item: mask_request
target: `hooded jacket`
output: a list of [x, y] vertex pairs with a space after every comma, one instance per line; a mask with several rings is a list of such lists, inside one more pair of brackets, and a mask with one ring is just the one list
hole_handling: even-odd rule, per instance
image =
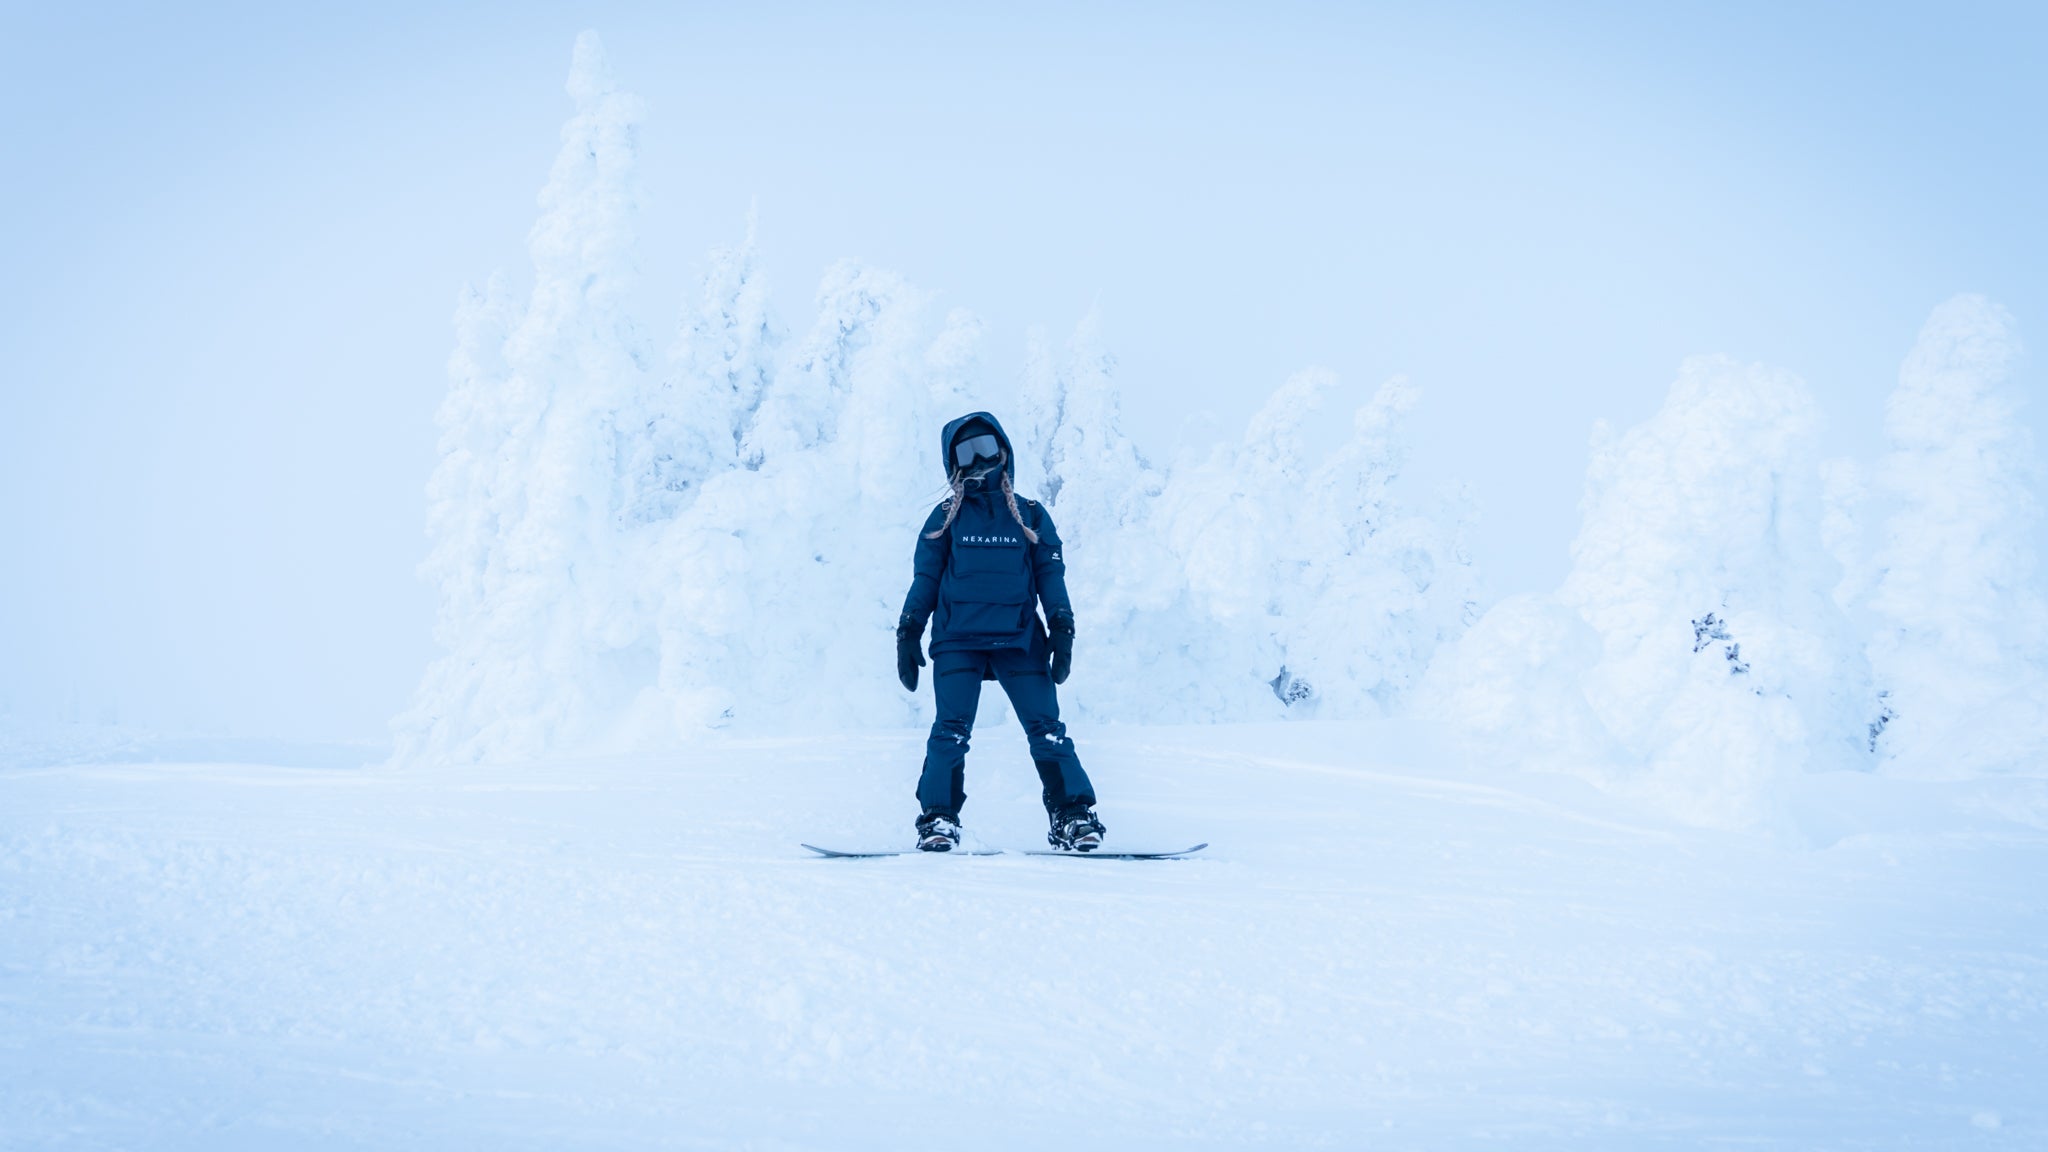
[[[933, 625], [930, 651], [1018, 649], [1044, 653], [1047, 632], [1037, 610], [1041, 604], [1047, 617], [1062, 611], [1071, 614], [1059, 538], [1050, 516], [1038, 502], [1017, 496], [1017, 517], [1013, 517], [998, 481], [992, 477], [966, 483], [958, 512], [947, 526], [948, 500], [933, 509], [920, 532], [915, 553], [913, 580], [902, 613], [921, 629], [929, 618]], [[955, 442], [984, 429], [970, 427], [979, 423], [998, 438], [1004, 452], [1003, 477], [1013, 478], [1015, 453], [999, 422], [988, 412], [973, 412], [947, 423], [942, 431], [942, 462], [949, 485], [952, 479], [952, 455]], [[1018, 516], [1039, 537], [1035, 544], [1020, 529]]]

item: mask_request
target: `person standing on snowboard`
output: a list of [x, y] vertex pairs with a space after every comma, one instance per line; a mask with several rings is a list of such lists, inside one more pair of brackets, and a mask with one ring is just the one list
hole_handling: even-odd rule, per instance
[[1059, 717], [1055, 685], [1065, 681], [1070, 671], [1074, 630], [1059, 537], [1042, 504], [1014, 495], [1012, 447], [995, 416], [976, 411], [946, 424], [941, 445], [951, 493], [927, 518], [915, 551], [914, 575], [896, 630], [898, 676], [907, 690], [915, 692], [925, 658], [920, 646], [927, 621], [935, 616], [930, 649], [936, 712], [916, 793], [923, 810], [916, 822], [919, 849], [948, 852], [959, 844], [965, 761], [983, 680], [1001, 683], [1028, 737], [1051, 827], [1047, 839], [1058, 850], [1092, 851], [1106, 832], [1092, 810], [1097, 798]]

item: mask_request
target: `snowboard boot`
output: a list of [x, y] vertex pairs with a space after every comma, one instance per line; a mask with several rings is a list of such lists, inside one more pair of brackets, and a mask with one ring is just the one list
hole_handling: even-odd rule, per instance
[[952, 814], [939, 810], [929, 810], [922, 814], [915, 823], [918, 837], [917, 846], [919, 850], [931, 852], [948, 852], [959, 845], [961, 834], [960, 825]]
[[1085, 805], [1074, 805], [1051, 813], [1051, 828], [1048, 834], [1048, 841], [1055, 850], [1064, 851], [1089, 852], [1099, 847], [1106, 830], [1091, 809]]

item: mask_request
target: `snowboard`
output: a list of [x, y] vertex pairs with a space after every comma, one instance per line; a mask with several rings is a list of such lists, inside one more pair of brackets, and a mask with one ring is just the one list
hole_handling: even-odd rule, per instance
[[1001, 849], [973, 849], [957, 848], [944, 852], [924, 852], [916, 848], [893, 850], [867, 851], [842, 851], [824, 848], [808, 844], [799, 845], [826, 858], [879, 858], [912, 855], [951, 856], [991, 856], [1003, 854]]
[[1204, 842], [1191, 847], [1175, 851], [1145, 852], [1092, 850], [1087, 852], [1054, 850], [1024, 850], [1021, 854], [1029, 856], [1137, 860], [1172, 859], [1184, 857], [1206, 848], [1208, 844]]
[[[1134, 860], [1179, 858], [1204, 849], [1209, 845], [1205, 842], [1182, 850], [1161, 852], [1126, 852], [1097, 850], [1089, 852], [1046, 850], [1021, 850], [1020, 855], [1046, 857], [1079, 857]], [[925, 853], [915, 848], [894, 850], [868, 851], [838, 851], [800, 842], [800, 846], [827, 858], [881, 858], [911, 855], [946, 855], [989, 856], [1004, 854], [1002, 849], [954, 849], [945, 853]]]

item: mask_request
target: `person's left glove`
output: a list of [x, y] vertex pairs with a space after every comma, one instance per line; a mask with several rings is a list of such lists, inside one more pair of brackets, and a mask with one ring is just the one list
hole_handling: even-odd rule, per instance
[[1054, 684], [1063, 684], [1071, 672], [1073, 645], [1075, 632], [1074, 621], [1071, 611], [1061, 610], [1053, 614], [1049, 624], [1051, 654], [1051, 677]]
[[918, 669], [926, 664], [922, 649], [922, 638], [924, 630], [924, 622], [906, 614], [900, 617], [896, 631], [897, 665], [899, 680], [908, 691], [915, 691], [919, 681]]

